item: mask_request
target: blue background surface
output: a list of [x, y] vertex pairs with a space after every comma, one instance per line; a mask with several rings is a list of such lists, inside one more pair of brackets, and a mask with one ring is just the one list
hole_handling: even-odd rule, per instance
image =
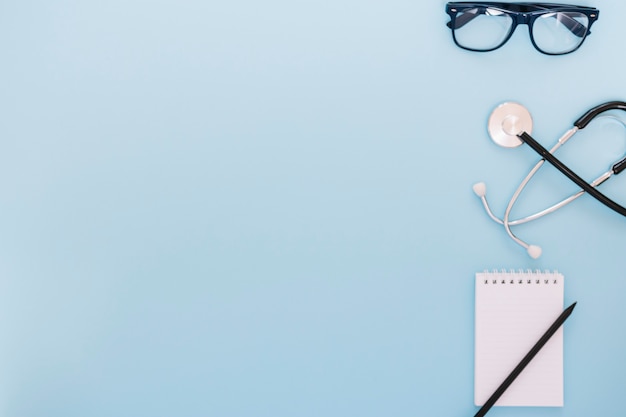
[[[586, 109], [607, 100], [626, 99], [623, 69], [626, 3], [605, 0], [588, 3], [602, 10], [593, 32], [579, 51], [559, 58], [536, 53], [523, 26], [502, 49], [485, 55], [464, 51], [453, 45], [442, 1], [371, 0], [97, 1], [0, 1], [0, 209], [0, 416], [464, 416], [473, 415], [473, 275], [485, 269], [551, 269], [566, 275], [566, 303], [580, 302], [565, 331], [565, 408], [496, 408], [492, 416], [618, 416], [624, 414], [626, 327], [624, 260], [626, 221], [587, 196], [546, 219], [516, 229], [520, 237], [543, 247], [544, 256], [533, 261], [487, 217], [470, 187], [484, 179], [494, 211], [501, 215], [511, 192], [537, 158], [529, 148], [501, 149], [487, 138], [486, 121], [494, 106], [510, 99], [525, 104], [534, 116], [534, 137], [548, 148]], [[573, 139], [559, 154], [586, 178], [595, 177], [626, 151], [626, 133], [600, 122]], [[577, 189], [547, 166], [531, 184], [513, 214], [522, 215], [552, 203]], [[618, 177], [602, 189], [625, 205], [626, 182]]]

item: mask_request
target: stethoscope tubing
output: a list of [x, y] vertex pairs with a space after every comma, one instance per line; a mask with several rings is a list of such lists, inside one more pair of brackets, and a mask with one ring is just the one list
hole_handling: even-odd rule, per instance
[[[510, 220], [507, 222], [509, 226], [515, 226], [527, 223], [538, 219], [556, 211], [561, 208], [569, 204], [586, 193], [583, 189], [556, 203], [553, 205], [535, 213], [515, 220]], [[484, 195], [478, 197], [480, 197], [486, 212], [491, 219], [498, 224], [503, 225], [504, 221], [496, 216], [492, 211]], [[605, 181], [611, 176], [612, 172], [610, 171], [595, 179], [590, 185], [596, 187]]]
[[[562, 200], [544, 209], [537, 212], [518, 219], [507, 221], [508, 225], [515, 226], [527, 223], [535, 220], [554, 212], [570, 203], [585, 194], [585, 190], [581, 190]], [[475, 193], [480, 197], [487, 214], [494, 222], [504, 226], [504, 220], [496, 216], [491, 209], [486, 198], [486, 192], [484, 183], [479, 183], [474, 185], [479, 188], [475, 188]], [[519, 187], [520, 191], [514, 194], [518, 196], [532, 178], [545, 162], [542, 158], [528, 173], [525, 178], [521, 181]], [[609, 170], [598, 177], [588, 184], [592, 187], [597, 187], [606, 181], [614, 174], [614, 170]], [[570, 129], [549, 152], [553, 153], [574, 133]], [[510, 199], [515, 203], [515, 196]]]
[[[574, 172], [565, 164], [552, 154], [544, 147], [540, 144], [526, 132], [522, 132], [518, 136], [523, 142], [527, 144], [546, 161], [552, 165], [587, 193], [606, 206], [626, 217], [626, 208], [617, 203], [592, 186]], [[616, 175], [626, 168], [626, 157], [614, 165], [613, 170]], [[624, 103], [624, 110], [626, 110], [626, 103]]]
[[606, 111], [613, 110], [621, 110], [626, 111], [626, 102], [620, 101], [612, 101], [605, 103], [601, 104], [589, 110], [578, 119], [574, 122], [574, 126], [580, 129], [584, 128], [596, 117], [600, 114]]

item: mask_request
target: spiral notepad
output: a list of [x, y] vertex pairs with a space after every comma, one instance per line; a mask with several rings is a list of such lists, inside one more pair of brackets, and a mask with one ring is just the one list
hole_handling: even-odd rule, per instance
[[[564, 276], [556, 272], [485, 272], [475, 274], [475, 405], [482, 405], [498, 387], [559, 315], [563, 309], [564, 287]], [[563, 406], [563, 330], [561, 327], [495, 404], [502, 406]]]

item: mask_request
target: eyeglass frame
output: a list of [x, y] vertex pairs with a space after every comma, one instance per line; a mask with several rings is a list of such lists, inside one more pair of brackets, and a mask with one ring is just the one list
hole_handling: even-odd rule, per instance
[[[446, 13], [450, 16], [450, 20], [446, 25], [451, 29], [454, 42], [459, 47], [466, 50], [477, 52], [489, 52], [498, 49], [508, 42], [518, 26], [525, 23], [528, 27], [530, 40], [535, 49], [541, 53], [548, 55], [565, 55], [573, 52], [580, 48], [586, 38], [591, 32], [590, 30], [592, 25], [599, 17], [599, 10], [593, 7], [564, 4], [548, 3], [518, 2], [511, 3], [497, 2], [449, 2], [446, 6]], [[498, 10], [512, 18], [512, 24], [509, 32], [500, 44], [492, 48], [486, 49], [476, 49], [467, 47], [460, 44], [456, 38], [454, 24], [457, 20], [458, 13], [468, 9], [482, 7]], [[577, 12], [585, 15], [588, 19], [588, 24], [580, 42], [574, 49], [564, 52], [555, 53], [543, 51], [536, 43], [533, 36], [533, 27], [535, 20], [544, 14], [557, 12]], [[468, 22], [464, 22], [460, 27]], [[569, 29], [574, 33], [573, 29]]]

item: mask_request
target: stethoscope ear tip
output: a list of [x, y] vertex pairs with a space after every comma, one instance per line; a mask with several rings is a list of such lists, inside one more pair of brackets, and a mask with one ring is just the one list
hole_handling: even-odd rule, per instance
[[474, 184], [473, 187], [472, 186], [474, 193], [479, 197], [484, 197], [486, 194], [486, 186], [484, 182], [481, 182]]
[[527, 252], [530, 257], [534, 259], [536, 259], [540, 257], [542, 253], [542, 251], [541, 247], [534, 245], [529, 245], [527, 249]]

